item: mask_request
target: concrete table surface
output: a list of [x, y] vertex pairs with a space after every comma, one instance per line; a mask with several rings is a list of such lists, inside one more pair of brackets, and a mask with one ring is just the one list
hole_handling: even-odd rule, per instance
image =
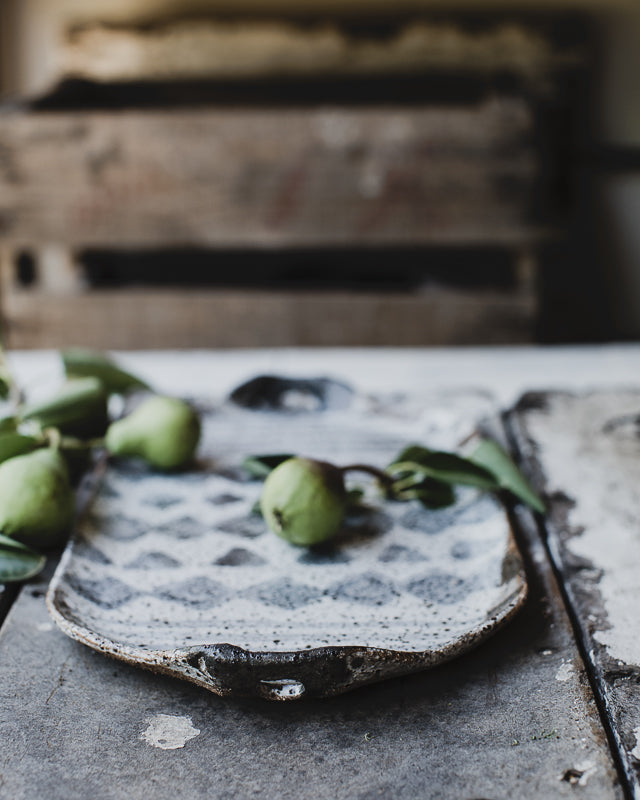
[[[5, 592], [3, 605], [10, 608], [0, 631], [0, 798], [135, 798], [184, 796], [226, 798], [528, 798], [551, 797], [620, 798], [638, 795], [632, 766], [640, 722], [632, 717], [640, 702], [633, 692], [637, 631], [627, 630], [631, 646], [624, 688], [609, 705], [596, 660], [589, 655], [580, 615], [589, 613], [585, 594], [579, 608], [572, 602], [570, 578], [554, 560], [548, 531], [535, 525], [528, 513], [517, 512], [516, 532], [527, 566], [531, 595], [522, 613], [483, 646], [439, 669], [363, 688], [330, 700], [277, 705], [259, 701], [223, 699], [178, 681], [158, 677], [104, 657], [65, 637], [49, 620], [43, 598], [49, 574], [25, 584], [16, 595]], [[575, 348], [490, 348], [455, 350], [289, 350], [122, 354], [121, 361], [165, 392], [223, 397], [238, 383], [258, 373], [343, 377], [365, 391], [474, 387], [493, 393], [497, 412], [511, 407], [523, 392], [532, 390], [615, 391], [632, 389], [640, 372], [640, 346]], [[24, 352], [11, 355], [18, 381], [35, 396], [60, 374], [55, 353]], [[604, 559], [602, 567], [614, 581], [616, 568], [624, 568], [624, 554]], [[552, 465], [554, 499], [561, 494], [556, 459]], [[626, 655], [617, 624], [614, 653]], [[592, 545], [588, 558], [602, 558], [601, 551]], [[534, 470], [545, 473], [544, 452]], [[600, 614], [602, 596], [591, 595]], [[552, 503], [550, 518], [556, 523], [557, 506]]]

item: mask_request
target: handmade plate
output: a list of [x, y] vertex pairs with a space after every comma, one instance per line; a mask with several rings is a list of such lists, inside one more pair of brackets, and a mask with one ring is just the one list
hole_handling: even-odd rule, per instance
[[408, 443], [419, 442], [450, 449], [474, 430], [479, 419], [492, 411], [490, 400], [482, 393], [466, 392], [428, 397], [359, 395], [336, 381], [303, 381], [264, 377], [245, 384], [217, 409], [200, 404], [204, 419], [201, 469], [181, 475], [161, 475], [134, 464], [107, 467], [98, 491], [65, 552], [51, 584], [47, 598], [52, 617], [69, 636], [114, 657], [192, 681], [219, 694], [258, 695], [279, 700], [336, 694], [361, 684], [430, 667], [469, 650], [513, 615], [526, 596], [525, 575], [504, 508], [493, 496], [470, 489], [460, 490], [454, 507], [430, 512], [417, 503], [383, 503], [372, 495], [370, 506], [349, 516], [339, 537], [326, 547], [295, 548], [269, 532], [253, 509], [262, 488], [240, 469], [246, 454], [293, 452], [345, 464], [362, 461], [383, 467]]

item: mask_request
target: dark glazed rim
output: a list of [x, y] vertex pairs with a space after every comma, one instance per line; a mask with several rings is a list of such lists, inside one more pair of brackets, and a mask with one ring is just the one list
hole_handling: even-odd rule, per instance
[[167, 650], [156, 650], [119, 644], [90, 630], [65, 613], [66, 603], [61, 595], [61, 583], [77, 537], [69, 543], [51, 581], [46, 597], [46, 603], [53, 620], [69, 637], [98, 651], [135, 666], [145, 667], [155, 672], [181, 678], [222, 696], [252, 696], [281, 701], [333, 696], [365, 684], [440, 665], [479, 645], [510, 620], [526, 602], [528, 591], [523, 562], [509, 524], [509, 545], [504, 560], [517, 561], [518, 567], [510, 579], [517, 579], [515, 588], [483, 625], [469, 630], [464, 636], [439, 650], [405, 651], [359, 645], [327, 646], [297, 651], [252, 651], [227, 643], [204, 644]]

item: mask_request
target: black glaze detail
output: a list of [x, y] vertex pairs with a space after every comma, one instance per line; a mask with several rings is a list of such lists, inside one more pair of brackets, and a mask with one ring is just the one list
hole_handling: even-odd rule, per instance
[[548, 393], [539, 391], [531, 391], [533, 392], [528, 392], [521, 396], [513, 410], [519, 414], [525, 413], [529, 411], [548, 411], [550, 399]]
[[141, 502], [145, 505], [156, 508], [163, 509], [169, 508], [182, 502], [182, 498], [178, 497], [154, 496], [145, 497]]
[[205, 529], [202, 523], [191, 517], [186, 516], [179, 519], [155, 528], [156, 531], [163, 534], [179, 540], [193, 539], [202, 537], [205, 533]]
[[353, 390], [345, 384], [327, 378], [293, 379], [269, 375], [256, 377], [236, 388], [230, 396], [231, 401], [242, 407], [254, 410], [286, 412], [292, 413], [343, 409], [351, 405]]
[[108, 533], [109, 537], [117, 541], [132, 541], [142, 537], [148, 532], [148, 528], [138, 519], [120, 514], [117, 514], [112, 517], [103, 517], [98, 514], [92, 514], [88, 520], [89, 524], [96, 529]]
[[468, 542], [464, 541], [460, 541], [453, 544], [450, 550], [452, 557], [457, 559], [462, 560], [468, 559], [471, 555], [471, 548]]
[[226, 492], [217, 495], [208, 497], [206, 498], [207, 502], [215, 506], [227, 505], [233, 503], [240, 501], [242, 498], [238, 496]]
[[179, 561], [164, 553], [151, 551], [151, 552], [142, 553], [136, 558], [126, 565], [126, 568], [131, 569], [149, 570], [173, 568], [180, 566]]
[[90, 581], [73, 574], [68, 576], [68, 582], [73, 590], [93, 603], [105, 609], [112, 609], [120, 607], [139, 595], [139, 593], [133, 590], [127, 585], [113, 578], [108, 577], [95, 581]]
[[470, 502], [457, 504], [443, 509], [431, 510], [425, 508], [417, 502], [409, 504], [407, 509], [400, 518], [399, 524], [409, 530], [421, 531], [428, 534], [438, 534], [456, 525], [475, 525], [489, 519], [498, 513], [494, 500], [489, 495], [479, 495]]
[[229, 592], [223, 585], [204, 576], [199, 576], [190, 580], [175, 584], [167, 585], [158, 590], [157, 595], [163, 599], [188, 604], [196, 608], [211, 608], [224, 602], [229, 597]]
[[285, 579], [261, 584], [253, 588], [247, 593], [251, 598], [267, 605], [272, 605], [291, 610], [307, 605], [316, 601], [322, 596], [322, 592], [316, 588], [301, 584], [297, 584]]
[[75, 554], [95, 564], [108, 565], [113, 563], [111, 559], [105, 555], [102, 551], [86, 540], [78, 540], [75, 545]]
[[352, 579], [336, 584], [330, 591], [335, 598], [370, 606], [381, 605], [391, 602], [398, 594], [393, 585], [374, 574], [362, 574]]
[[416, 549], [396, 544], [389, 545], [379, 556], [378, 559], [381, 563], [401, 562], [412, 563], [419, 561], [427, 561], [428, 557], [423, 554]]
[[259, 566], [268, 563], [261, 556], [249, 550], [242, 548], [234, 548], [213, 562], [214, 564], [222, 566]]
[[318, 565], [328, 565], [349, 563], [351, 559], [349, 555], [339, 548], [331, 544], [319, 544], [305, 549], [297, 560], [300, 564], [317, 566]]
[[226, 533], [240, 536], [244, 538], [255, 539], [267, 532], [267, 527], [262, 516], [253, 515], [251, 516], [243, 516], [235, 518], [220, 523], [216, 526], [216, 530]]
[[473, 587], [472, 582], [461, 577], [440, 572], [433, 572], [421, 578], [411, 581], [407, 586], [408, 591], [423, 600], [443, 604], [454, 604], [469, 593]]
[[[228, 688], [231, 694], [245, 695], [263, 695], [261, 683], [267, 681], [296, 680], [305, 686], [305, 697], [319, 697], [340, 692], [342, 687], [348, 685], [352, 678], [352, 671], [349, 667], [351, 649], [325, 649], [318, 651], [271, 653], [250, 652], [229, 644], [218, 644], [195, 648], [189, 651], [187, 661], [194, 668]], [[356, 654], [355, 664], [359, 655], [357, 648], [353, 648]], [[360, 663], [364, 663], [365, 658], [360, 656]]]

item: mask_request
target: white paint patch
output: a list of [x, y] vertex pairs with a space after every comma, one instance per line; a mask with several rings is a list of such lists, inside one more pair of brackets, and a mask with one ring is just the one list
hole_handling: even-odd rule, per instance
[[571, 554], [602, 571], [597, 585], [606, 611], [606, 622], [593, 632], [593, 639], [606, 647], [610, 656], [626, 664], [640, 665], [640, 637], [628, 634], [636, 629], [640, 613], [640, 597], [637, 577], [640, 570], [640, 539], [637, 532], [640, 525], [640, 446], [628, 424], [611, 428], [611, 420], [622, 420], [637, 413], [638, 397], [636, 393], [613, 392], [583, 396], [577, 401], [561, 396], [554, 399], [548, 412], [533, 413], [529, 419], [531, 436], [539, 443], [541, 460], [548, 478], [547, 492], [560, 491], [576, 502], [568, 514], [568, 526], [576, 533], [566, 544]]
[[147, 719], [148, 726], [146, 730], [142, 732], [139, 738], [154, 747], [165, 750], [170, 750], [183, 748], [186, 742], [200, 734], [200, 730], [194, 727], [190, 716], [180, 716], [159, 714]]
[[565, 662], [563, 658], [563, 662], [557, 672], [555, 677], [557, 681], [564, 682], [568, 681], [574, 674], [574, 666], [572, 660], [570, 659]]
[[631, 754], [636, 760], [640, 761], [640, 727], [637, 727], [632, 730], [636, 740], [636, 744], [632, 750], [631, 749]]
[[583, 773], [577, 781], [577, 786], [585, 786], [590, 778], [592, 776], [596, 773], [598, 769], [594, 761], [590, 760], [587, 760], [580, 762], [576, 765], [576, 770]]
[[53, 625], [50, 623], [40, 623], [36, 624], [36, 630], [40, 632], [49, 632], [53, 630]]

